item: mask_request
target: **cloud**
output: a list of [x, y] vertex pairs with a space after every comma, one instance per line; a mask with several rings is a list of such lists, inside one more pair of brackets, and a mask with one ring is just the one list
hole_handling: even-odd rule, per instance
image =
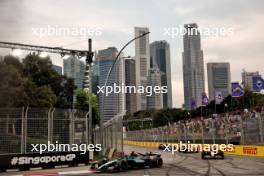
[[[76, 37], [71, 36], [59, 37], [48, 37], [40, 39], [32, 34], [31, 27], [42, 27], [48, 25], [75, 26], [96, 26], [102, 28], [102, 36], [92, 36], [93, 40], [93, 48], [97, 50], [113, 46], [120, 48], [131, 38], [134, 36], [134, 26], [146, 26], [150, 28], [150, 42], [157, 40], [166, 40], [170, 43], [171, 55], [173, 98], [174, 106], [180, 107], [183, 102], [182, 61], [183, 42], [181, 35], [174, 38], [163, 35], [165, 27], [172, 27], [182, 25], [186, 23], [195, 22], [202, 27], [217, 27], [234, 28], [234, 35], [226, 37], [215, 38], [202, 36], [201, 46], [204, 53], [205, 64], [212, 61], [227, 61], [231, 63], [232, 80], [241, 80], [241, 70], [245, 68], [250, 71], [257, 70], [264, 74], [263, 52], [264, 50], [263, 20], [264, 14], [263, 10], [264, 0], [243, 0], [235, 2], [228, 0], [205, 0], [201, 1], [193, 0], [170, 0], [162, 1], [150, 0], [146, 1], [138, 0], [131, 1], [127, 0], [120, 1], [110, 0], [99, 1], [95, 0], [66, 0], [62, 1], [46, 0], [21, 0], [19, 4], [16, 0], [0, 0], [0, 7], [1, 14], [0, 19], [1, 26], [0, 31], [0, 38], [5, 41], [26, 43], [31, 44], [53, 46], [65, 46], [66, 48], [83, 49], [87, 49], [87, 42]], [[126, 55], [134, 56], [134, 43], [124, 50]]]

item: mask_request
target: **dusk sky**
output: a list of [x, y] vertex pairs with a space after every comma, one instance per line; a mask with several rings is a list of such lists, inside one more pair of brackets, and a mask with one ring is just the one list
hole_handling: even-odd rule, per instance
[[[93, 38], [93, 49], [96, 50], [104, 49], [110, 46], [114, 46], [120, 49], [129, 40], [134, 37], [134, 26], [148, 27], [150, 31], [150, 42], [158, 40], [165, 40], [170, 44], [171, 56], [173, 103], [174, 107], [181, 107], [183, 100], [182, 52], [183, 50], [183, 44], [182, 35], [172, 36], [166, 35], [165, 30], [179, 27], [187, 23], [197, 23], [199, 27], [210, 28], [218, 28], [233, 29], [232, 35], [214, 37], [201, 35], [201, 45], [204, 53], [205, 71], [207, 62], [230, 62], [231, 66], [231, 75], [232, 81], [241, 81], [241, 72], [244, 68], [248, 71], [258, 71], [264, 75], [264, 37], [263, 33], [264, 25], [263, 23], [264, 15], [263, 9], [264, 5], [264, 0], [242, 0], [238, 1], [226, 0], [205, 0], [201, 1], [193, 0], [168, 0], [164, 1], [154, 0], [135, 0], [131, 1], [127, 0], [56, 0], [0, 0], [0, 41], [12, 42], [78, 49], [82, 50], [87, 49], [87, 38]], [[56, 26], [68, 28], [83, 28], [96, 29], [100, 31], [100, 35], [93, 35], [85, 37], [68, 35], [60, 35], [44, 36], [40, 37], [33, 33], [33, 29], [44, 29], [48, 26]], [[125, 55], [134, 56], [134, 43], [125, 50]], [[55, 64], [62, 65], [62, 59], [58, 56], [51, 56]], [[11, 50], [4, 49], [0, 49], [0, 55], [8, 54]], [[204, 86], [207, 86], [207, 78]], [[204, 76], [207, 77], [207, 71]]]

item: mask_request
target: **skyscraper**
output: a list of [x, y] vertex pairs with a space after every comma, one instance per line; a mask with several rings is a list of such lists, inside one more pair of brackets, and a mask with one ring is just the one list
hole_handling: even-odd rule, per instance
[[57, 65], [52, 65], [52, 69], [55, 71], [60, 75], [62, 75], [62, 67]]
[[242, 83], [246, 89], [251, 90], [249, 91], [253, 91], [253, 76], [260, 76], [260, 73], [258, 71], [254, 72], [248, 72], [245, 70], [244, 69], [241, 75], [242, 75]]
[[223, 97], [224, 98], [231, 94], [231, 83], [230, 68], [230, 64], [228, 63], [207, 63], [207, 69], [208, 81], [209, 99], [211, 101], [215, 99], [215, 93], [217, 92], [221, 92]]
[[197, 107], [201, 106], [201, 95], [204, 91], [205, 90], [204, 85], [204, 69], [203, 52], [201, 49], [200, 33], [199, 33], [197, 24], [193, 23], [194, 24], [188, 24], [184, 25], [185, 28], [187, 32], [183, 37], [184, 51], [182, 54], [183, 60], [183, 69], [184, 91], [184, 98], [185, 108], [187, 109], [191, 109], [191, 101], [195, 101]]
[[[163, 94], [161, 93], [155, 93], [153, 90], [152, 93], [150, 96], [147, 96], [147, 108], [150, 109], [159, 109], [163, 108]], [[149, 69], [148, 80], [148, 86], [151, 86], [153, 89], [156, 85], [157, 86], [161, 87], [161, 77], [159, 69], [156, 67]]]
[[70, 57], [64, 60], [63, 61], [63, 65], [64, 75], [70, 78], [73, 78], [74, 80], [74, 82], [77, 87], [77, 89], [79, 89], [83, 88], [84, 75], [85, 71], [85, 62], [82, 61], [76, 58], [77, 57], [70, 56]]
[[[136, 85], [139, 86], [144, 86], [144, 88], [147, 84], [147, 77], [148, 71], [150, 67], [150, 63], [149, 44], [149, 35], [146, 35], [142, 37], [135, 41], [135, 54], [136, 74]], [[147, 99], [146, 94], [142, 93], [143, 94], [137, 94], [137, 110], [145, 110], [147, 107]], [[135, 28], [135, 37], [136, 37], [143, 34], [144, 33], [148, 32], [150, 30], [148, 28], [136, 27]]]
[[97, 94], [98, 88], [97, 86], [99, 85], [99, 61], [97, 59], [97, 54], [95, 51], [95, 60], [92, 65], [92, 80], [91, 78], [92, 82], [92, 93]]
[[[136, 81], [135, 64], [135, 59], [125, 59], [125, 85], [128, 86], [136, 86]], [[126, 93], [126, 108], [127, 112], [132, 113], [136, 112], [137, 108], [136, 99], [136, 94], [132, 92], [133, 93]]]
[[[125, 108], [125, 97], [123, 93], [122, 92], [118, 93], [113, 93], [113, 92], [107, 95], [106, 97], [103, 93], [99, 93], [99, 97], [100, 115], [104, 122], [109, 120], [118, 114], [124, 112]], [[115, 58], [118, 53], [118, 50], [114, 47], [110, 47], [108, 48], [103, 50], [99, 50], [97, 55], [96, 56], [96, 64], [98, 64], [98, 86], [103, 87], [108, 73], [113, 63]], [[120, 58], [115, 65], [110, 76], [108, 80], [107, 86], [114, 86], [114, 84], [121, 86], [121, 85], [125, 83], [124, 76], [124, 63], [122, 58]]]
[[172, 93], [171, 78], [171, 74], [170, 55], [170, 46], [167, 42], [163, 40], [164, 41], [156, 41], [150, 44], [150, 67], [152, 68], [156, 67], [160, 70], [161, 80], [161, 86], [167, 86], [168, 93], [164, 94], [162, 99], [164, 108], [172, 108]]

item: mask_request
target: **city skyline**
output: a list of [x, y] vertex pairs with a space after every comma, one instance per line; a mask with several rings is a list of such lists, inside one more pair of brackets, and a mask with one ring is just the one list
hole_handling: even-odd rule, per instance
[[183, 42], [184, 48], [182, 55], [183, 69], [184, 92], [184, 103], [183, 107], [186, 109], [192, 109], [198, 107], [202, 105], [201, 95], [205, 92], [204, 66], [203, 51], [201, 46], [200, 33], [198, 30], [196, 34], [191, 33], [192, 30], [197, 30], [198, 28], [197, 24], [196, 23], [193, 23], [189, 24], [185, 24], [184, 26], [187, 31], [188, 29], [188, 31], [184, 36]]
[[[15, 42], [53, 46], [62, 46], [66, 48], [78, 48], [87, 49], [87, 40], [71, 36], [67, 36], [61, 37], [57, 36], [51, 37], [47, 36], [42, 38], [32, 35], [32, 28], [37, 27], [44, 27], [48, 25], [71, 26], [90, 26], [100, 27], [102, 31], [102, 36], [91, 36], [94, 41], [94, 48], [98, 50], [112, 46], [116, 46], [119, 50], [127, 40], [125, 40], [133, 37], [133, 30], [134, 26], [147, 26], [151, 32], [150, 36], [150, 42], [160, 40], [166, 40], [171, 46], [171, 64], [173, 67], [172, 73], [173, 107], [180, 107], [183, 102], [183, 89], [181, 53], [183, 49], [182, 42], [182, 36], [177, 36], [173, 38], [164, 34], [164, 28], [174, 27], [195, 21], [199, 26], [218, 27], [234, 27], [234, 34], [231, 36], [218, 37], [206, 36], [201, 36], [202, 46], [204, 53], [204, 65], [208, 62], [230, 62], [232, 75], [231, 80], [232, 82], [241, 80], [241, 73], [243, 68], [251, 72], [259, 71], [262, 75], [264, 72], [264, 66], [261, 64], [264, 56], [262, 44], [264, 40], [262, 33], [263, 24], [260, 22], [263, 16], [263, 1], [244, 1], [238, 4], [233, 4], [229, 1], [224, 1], [211, 3], [210, 1], [201, 2], [191, 1], [188, 4], [183, 1], [176, 1], [170, 0], [165, 3], [154, 1], [148, 2], [131, 2], [125, 1], [114, 6], [111, 1], [99, 4], [95, 1], [87, 2], [81, 0], [82, 6], [78, 5], [77, 1], [73, 3], [69, 1], [62, 2], [42, 1], [35, 2], [30, 0], [22, 0], [20, 4], [12, 0], [8, 1], [4, 0], [0, 2], [0, 8], [4, 15], [0, 16], [0, 21], [3, 26], [0, 32], [1, 40]], [[138, 7], [138, 3], [148, 7], [149, 10], [155, 12], [155, 17], [151, 14]], [[134, 49], [133, 45], [125, 50], [125, 55], [134, 55]], [[59, 56], [54, 56], [55, 64], [62, 65], [62, 60]], [[3, 56], [10, 51], [0, 49]], [[72, 9], [78, 9], [78, 11], [72, 15]], [[207, 92], [207, 84], [205, 84], [205, 91]], [[110, 19], [105, 20], [105, 15]], [[16, 13], [9, 13], [12, 11], [16, 11]], [[66, 8], [57, 8], [62, 6]]]
[[67, 76], [69, 78], [73, 78], [74, 80], [75, 85], [77, 86], [77, 90], [83, 88], [84, 81], [85, 77], [84, 75], [85, 71], [85, 62], [84, 62], [80, 60], [74, 56], [70, 56], [69, 58], [63, 60], [63, 75]]
[[160, 71], [161, 82], [161, 86], [167, 86], [168, 93], [164, 94], [163, 95], [163, 108], [171, 108], [172, 106], [172, 97], [171, 78], [171, 64], [170, 50], [170, 46], [168, 42], [164, 40], [160, 41], [155, 41], [150, 44], [150, 67], [153, 68], [157, 67]]
[[[124, 112], [125, 108], [125, 97], [124, 93], [120, 92], [121, 93], [112, 93], [107, 96], [101, 93], [95, 95], [97, 95], [99, 99], [100, 118], [102, 118], [104, 123], [112, 118], [116, 115]], [[96, 55], [96, 63], [95, 63], [98, 68], [98, 74], [97, 72], [98, 80], [98, 85], [96, 86], [104, 86], [107, 75], [116, 57], [118, 52], [117, 48], [113, 47], [108, 47], [108, 48], [101, 50], [100, 49]], [[107, 84], [107, 86], [113, 86], [113, 84], [117, 84], [124, 83], [125, 81], [124, 66], [124, 60], [122, 54], [113, 69], [112, 73], [109, 77]]]
[[[135, 57], [136, 85], [138, 86], [142, 86], [146, 87], [148, 83], [148, 72], [150, 68], [150, 54], [149, 35], [144, 35], [146, 36], [142, 37], [135, 41]], [[147, 108], [147, 98], [145, 93], [141, 93], [143, 94], [136, 94], [137, 98], [137, 111], [142, 110], [146, 110]], [[135, 27], [135, 37], [139, 36], [145, 33], [149, 32], [149, 29], [146, 27]]]
[[[125, 61], [125, 85], [128, 86], [136, 86], [136, 76], [135, 69], [136, 71], [135, 64], [135, 59], [133, 58], [126, 58]], [[137, 101], [135, 93], [126, 93], [126, 108], [127, 112], [132, 114], [133, 113], [137, 111]]]
[[231, 94], [231, 81], [230, 76], [231, 78], [230, 68], [230, 64], [225, 62], [215, 62], [213, 63], [207, 63], [207, 68], [208, 86], [208, 93], [209, 99], [210, 101], [215, 100], [215, 93], [217, 92], [221, 92], [224, 98]]

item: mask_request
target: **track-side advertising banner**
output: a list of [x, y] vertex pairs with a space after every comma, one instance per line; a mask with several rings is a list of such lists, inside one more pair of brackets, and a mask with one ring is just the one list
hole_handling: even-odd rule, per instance
[[234, 150], [235, 149], [233, 152], [226, 152], [228, 153], [237, 155], [248, 156], [255, 156], [264, 157], [264, 146], [249, 146], [237, 145], [239, 146], [234, 146]]
[[25, 154], [16, 154], [0, 155], [0, 168], [1, 170], [12, 169], [22, 169], [26, 170], [30, 168], [39, 167], [53, 167], [57, 165], [67, 165], [83, 163], [88, 164], [89, 162], [89, 156], [88, 152], [84, 154], [82, 154], [79, 152], [51, 152], [49, 153], [45, 153], [41, 154], [37, 153]]
[[[232, 151], [225, 151], [226, 154], [231, 154], [243, 156], [251, 156], [264, 157], [264, 146], [250, 146], [238, 145], [234, 145]], [[124, 144], [130, 145], [134, 145], [144, 147], [151, 148], [155, 148], [157, 149], [160, 144], [162, 144], [163, 143], [155, 142], [150, 142], [128, 141], [124, 141]], [[170, 143], [173, 144], [177, 144], [175, 143]]]

